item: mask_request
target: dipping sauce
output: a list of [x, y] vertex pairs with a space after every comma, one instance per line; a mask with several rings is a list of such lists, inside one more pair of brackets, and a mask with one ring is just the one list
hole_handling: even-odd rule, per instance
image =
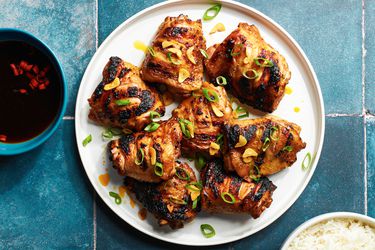
[[[17, 41], [0, 41], [0, 131], [0, 135], [6, 136], [6, 140], [2, 140], [3, 143], [17, 143], [29, 140], [41, 134], [54, 120], [59, 109], [61, 98], [61, 94], [58, 75], [47, 57], [39, 50], [26, 43]], [[36, 68], [23, 70], [20, 64], [26, 65], [26, 68], [32, 66]], [[15, 67], [19, 68], [16, 71]]]

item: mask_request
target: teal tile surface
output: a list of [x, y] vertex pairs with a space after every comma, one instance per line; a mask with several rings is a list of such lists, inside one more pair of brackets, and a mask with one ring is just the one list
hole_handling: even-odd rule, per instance
[[367, 164], [368, 162], [367, 168], [368, 198], [368, 215], [374, 217], [375, 219], [375, 118], [371, 118], [367, 119], [366, 127], [367, 137]]
[[82, 168], [76, 147], [74, 131], [74, 121], [63, 121], [54, 135], [44, 144], [32, 151], [21, 155], [8, 157], [0, 157], [0, 249], [25, 249], [32, 248], [36, 249], [77, 248], [91, 248], [93, 243], [93, 213], [92, 188]]
[[18, 28], [30, 32], [43, 41], [52, 49], [61, 63], [66, 77], [69, 97], [66, 115], [73, 116], [76, 96], [81, 79], [88, 63], [95, 51], [95, 18], [95, 1], [87, 0], [50, 1], [32, 0], [26, 1], [1, 1], [1, 10], [0, 27], [5, 27]]
[[366, 89], [365, 98], [366, 108], [371, 114], [375, 114], [375, 73], [374, 69], [375, 63], [375, 14], [374, 16], [375, 10], [375, 1], [371, 0], [365, 2], [365, 46], [366, 52], [365, 63], [366, 67], [365, 76], [365, 83]]
[[[364, 213], [364, 193], [363, 130], [363, 119], [359, 117], [338, 117], [326, 119], [326, 136], [320, 161], [311, 181], [301, 196], [291, 208], [275, 222], [265, 229], [254, 235], [234, 243], [223, 245], [219, 249], [226, 249], [230, 247], [237, 249], [278, 249], [287, 236], [299, 225], [310, 218], [323, 213], [337, 211], [350, 211]], [[99, 249], [109, 248], [114, 249], [134, 249], [134, 247], [142, 245], [146, 249], [173, 248], [174, 245], [161, 242], [144, 235], [125, 223], [110, 210], [103, 202], [99, 199], [97, 210], [97, 245]]]

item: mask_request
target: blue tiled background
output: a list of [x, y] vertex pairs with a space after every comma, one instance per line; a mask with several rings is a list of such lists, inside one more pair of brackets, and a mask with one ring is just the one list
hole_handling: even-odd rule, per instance
[[[1, 1], [0, 27], [17, 27], [31, 32], [46, 42], [55, 52], [62, 63], [68, 80], [69, 90], [69, 102], [66, 115], [57, 132], [42, 146], [28, 153], [15, 157], [0, 157], [0, 249], [16, 248], [21, 249], [34, 248], [134, 249], [138, 248], [161, 249], [176, 247], [151, 238], [137, 231], [118, 218], [95, 194], [82, 168], [75, 145], [74, 128], [74, 110], [75, 98], [82, 75], [97, 46], [122, 22], [139, 11], [161, 1], [84, 0], [48, 1], [37, 0]], [[290, 232], [303, 221], [321, 213], [335, 211], [353, 211], [375, 216], [375, 108], [375, 0], [333, 0], [313, 1], [291, 0], [241, 0], [241, 2], [258, 9], [275, 20], [293, 36], [305, 51], [316, 71], [322, 88], [326, 110], [326, 136], [322, 155], [317, 169], [309, 185], [294, 205], [279, 219], [261, 232], [237, 242], [217, 247], [223, 249], [277, 249]]]

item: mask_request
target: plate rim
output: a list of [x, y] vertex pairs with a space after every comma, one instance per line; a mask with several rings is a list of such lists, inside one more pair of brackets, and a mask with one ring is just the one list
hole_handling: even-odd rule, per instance
[[191, 4], [204, 3], [211, 4], [220, 3], [235, 8], [243, 8], [243, 11], [255, 14], [267, 24], [274, 27], [275, 31], [280, 33], [293, 46], [297, 56], [305, 63], [309, 73], [309, 76], [314, 83], [312, 86], [315, 90], [318, 98], [317, 101], [319, 105], [321, 116], [317, 118], [321, 120], [316, 123], [321, 127], [316, 131], [320, 132], [319, 138], [317, 139], [318, 147], [313, 163], [306, 178], [301, 187], [284, 207], [277, 212], [273, 219], [259, 227], [256, 232], [245, 233], [222, 239], [217, 238], [216, 241], [207, 241], [207, 243], [195, 242], [180, 242], [174, 239], [170, 239], [169, 237], [156, 234], [150, 231], [144, 231], [142, 227], [137, 224], [128, 222], [125, 217], [117, 213], [114, 203], [107, 203], [105, 199], [98, 190], [99, 186], [95, 185], [94, 177], [90, 176], [87, 169], [84, 164], [81, 156], [83, 148], [77, 136], [77, 132], [79, 124], [79, 119], [77, 119], [77, 114], [80, 113], [77, 100], [75, 107], [75, 128], [76, 142], [78, 149], [81, 162], [87, 176], [96, 193], [102, 200], [112, 211], [116, 215], [129, 225], [141, 232], [149, 236], [159, 240], [179, 245], [200, 246], [210, 246], [219, 245], [236, 241], [250, 236], [261, 231], [276, 221], [295, 203], [307, 186], [311, 179], [315, 171], [320, 158], [324, 142], [325, 130], [325, 110], [324, 103], [319, 81], [316, 75], [315, 71], [305, 53], [296, 41], [285, 29], [272, 19], [265, 14], [259, 11], [254, 8], [236, 1], [228, 0], [211, 1], [191, 0], [169, 0], [152, 5], [136, 13], [124, 21], [112, 31], [96, 50], [89, 63], [81, 80], [77, 94], [76, 100], [83, 95], [83, 91], [81, 85], [86, 79], [90, 73], [88, 70], [93, 65], [100, 53], [101, 48], [106, 47], [117, 33], [126, 25], [131, 25], [133, 21], [149, 12], [166, 6], [170, 7], [176, 5], [188, 3]]

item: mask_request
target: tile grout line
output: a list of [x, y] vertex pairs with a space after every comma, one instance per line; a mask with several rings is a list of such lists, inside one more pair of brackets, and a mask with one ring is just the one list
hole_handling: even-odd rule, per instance
[[[96, 192], [94, 188], [93, 189], [93, 250], [96, 250], [97, 246], [97, 220], [96, 215], [97, 217], [96, 208]], [[98, 0], [95, 0], [95, 51], [97, 51], [98, 47], [98, 6]]]
[[367, 167], [368, 169], [367, 162], [367, 138], [366, 119], [367, 117], [365, 105], [365, 68], [366, 70], [365, 60], [366, 56], [365, 41], [366, 36], [365, 31], [365, 0], [362, 0], [362, 18], [361, 22], [362, 44], [362, 96], [362, 109], [363, 121], [364, 143], [364, 149], [363, 153], [364, 161], [364, 212], [366, 216], [368, 212], [368, 203], [367, 205], [368, 197], [368, 192], [367, 171]]

